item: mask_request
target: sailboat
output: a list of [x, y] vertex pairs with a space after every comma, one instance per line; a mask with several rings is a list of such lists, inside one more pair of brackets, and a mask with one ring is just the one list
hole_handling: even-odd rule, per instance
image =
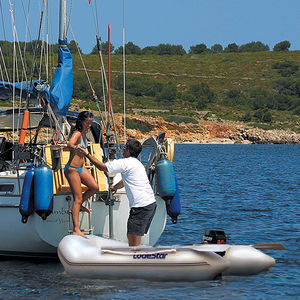
[[[64, 175], [63, 169], [69, 157], [69, 151], [66, 144], [71, 125], [75, 122], [78, 112], [69, 110], [73, 89], [73, 81], [72, 56], [68, 48], [66, 32], [66, 0], [60, 0], [58, 64], [51, 84], [32, 73], [28, 76], [23, 72], [21, 76], [14, 73], [11, 78], [2, 59], [1, 63], [0, 100], [12, 100], [13, 108], [0, 111], [0, 239], [0, 255], [40, 257], [57, 256], [57, 247], [62, 238], [72, 233], [73, 229], [71, 210], [73, 198], [69, 185]], [[168, 213], [175, 224], [179, 213], [178, 208], [172, 211], [172, 201], [175, 196], [179, 199], [178, 188], [172, 172], [172, 164], [175, 144], [162, 133], [157, 137], [150, 137], [143, 142], [143, 150], [147, 153], [145, 167], [156, 196], [157, 210], [148, 233], [142, 239], [142, 244], [151, 246], [155, 245], [165, 228]], [[85, 204], [92, 209], [92, 213], [80, 212], [80, 227], [85, 234], [106, 237], [122, 242], [127, 242], [126, 223], [129, 212], [129, 205], [125, 190], [120, 190], [113, 196], [108, 187], [121, 179], [120, 173], [113, 177], [108, 176], [86, 161], [85, 165], [91, 172], [99, 186], [99, 191]], [[122, 152], [114, 123], [112, 108], [105, 120], [99, 111], [100, 119], [95, 118], [88, 136], [90, 153], [104, 161], [114, 159]], [[14, 5], [9, 1], [12, 24], [14, 36], [14, 55], [20, 59], [19, 64], [25, 64], [18, 41], [17, 30], [14, 21]], [[159, 176], [171, 178], [173, 189], [170, 195], [162, 186], [166, 179]], [[158, 164], [164, 165], [164, 161], [171, 172], [158, 172]], [[40, 27], [42, 28], [43, 10], [41, 10]], [[17, 59], [13, 58], [14, 70], [17, 65]], [[47, 1], [43, 0], [43, 7], [47, 7]], [[0, 46], [0, 59], [4, 57]], [[32, 70], [37, 63], [34, 57]], [[38, 41], [41, 41], [41, 35], [39, 30]], [[82, 185], [83, 193], [87, 187]], [[93, 94], [94, 100], [98, 98]], [[100, 70], [104, 69], [102, 64]]]

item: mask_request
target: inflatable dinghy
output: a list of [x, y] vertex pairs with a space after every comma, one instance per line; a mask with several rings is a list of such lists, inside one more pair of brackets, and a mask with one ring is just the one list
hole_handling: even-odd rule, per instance
[[142, 279], [154, 281], [189, 281], [210, 280], [214, 279], [229, 267], [228, 261], [217, 254], [209, 251], [198, 251], [194, 249], [186, 247], [128, 247], [127, 244], [91, 235], [86, 238], [76, 235], [70, 235], [63, 238], [58, 247], [58, 256], [67, 273], [77, 277], [108, 279]]
[[270, 268], [275, 264], [275, 260], [271, 257], [251, 246], [242, 245], [216, 244], [199, 244], [189, 246], [157, 247], [130, 247], [126, 244], [121, 242], [92, 235], [88, 235], [86, 239], [77, 235], [70, 235], [63, 238], [58, 247], [58, 256], [66, 272], [77, 277], [108, 279], [142, 279], [154, 281], [192, 281], [211, 280], [217, 278], [222, 275], [252, 275], [257, 274]]

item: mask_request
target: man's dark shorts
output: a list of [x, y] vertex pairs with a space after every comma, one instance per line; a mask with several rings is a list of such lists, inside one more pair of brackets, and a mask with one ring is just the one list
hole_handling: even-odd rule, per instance
[[156, 209], [157, 205], [155, 202], [145, 207], [135, 207], [131, 208], [130, 213], [127, 224], [127, 234], [137, 235], [138, 236], [142, 236], [148, 232], [151, 222], [154, 216]]

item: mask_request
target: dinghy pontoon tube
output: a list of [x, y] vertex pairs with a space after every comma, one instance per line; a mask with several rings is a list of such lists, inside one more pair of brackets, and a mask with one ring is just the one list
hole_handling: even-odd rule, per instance
[[76, 235], [70, 235], [63, 238], [58, 247], [58, 255], [67, 273], [77, 277], [95, 278], [104, 279], [142, 279], [154, 281], [191, 281], [210, 280], [214, 279], [229, 267], [229, 262], [225, 259], [213, 252], [209, 251], [198, 251], [190, 247], [128, 247], [127, 244], [91, 235], [86, 238]]
[[260, 251], [249, 245], [240, 245], [218, 244], [201, 244], [192, 246], [193, 249], [199, 251], [211, 251], [219, 254], [223, 256], [229, 263], [229, 267], [223, 273], [223, 275], [255, 275], [267, 270], [272, 267], [275, 263], [275, 259], [268, 255]]

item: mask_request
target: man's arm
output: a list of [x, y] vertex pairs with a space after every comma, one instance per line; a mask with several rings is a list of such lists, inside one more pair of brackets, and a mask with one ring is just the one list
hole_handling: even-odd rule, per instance
[[120, 180], [119, 182], [112, 186], [111, 187], [110, 189], [114, 192], [115, 192], [119, 189], [123, 188], [124, 187], [123, 180]]
[[84, 152], [86, 157], [100, 170], [103, 171], [108, 172], [106, 165], [102, 162], [100, 161], [96, 158], [88, 153], [89, 152], [83, 151]]

